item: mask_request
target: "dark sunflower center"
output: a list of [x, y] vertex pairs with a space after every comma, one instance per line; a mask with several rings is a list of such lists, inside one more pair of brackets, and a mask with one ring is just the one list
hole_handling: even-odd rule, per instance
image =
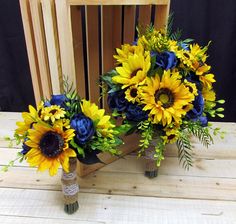
[[57, 133], [53, 132], [50, 131], [50, 132], [45, 133], [41, 139], [39, 145], [42, 152], [46, 157], [52, 158], [57, 156], [63, 151], [64, 141], [62, 137]]
[[190, 92], [193, 93], [193, 88], [190, 86], [188, 86]]
[[135, 88], [131, 89], [130, 93], [131, 97], [135, 98], [137, 95], [137, 90], [138, 89]]
[[183, 53], [184, 56], [189, 59], [190, 58], [189, 54], [185, 53]]
[[140, 68], [138, 69], [137, 69], [131, 73], [130, 77], [133, 78], [135, 76], [137, 75], [135, 74], [139, 73], [137, 72], [143, 70]]
[[57, 111], [58, 110], [54, 109], [49, 112], [53, 115], [57, 112]]
[[171, 140], [175, 138], [175, 136], [176, 135], [172, 134], [168, 136], [168, 140]]
[[174, 96], [172, 92], [170, 92], [172, 91], [166, 88], [163, 88], [161, 89], [157, 91], [156, 90], [155, 96], [155, 100], [156, 102], [160, 101], [161, 102], [163, 107], [166, 108], [168, 108], [172, 106], [174, 102]]

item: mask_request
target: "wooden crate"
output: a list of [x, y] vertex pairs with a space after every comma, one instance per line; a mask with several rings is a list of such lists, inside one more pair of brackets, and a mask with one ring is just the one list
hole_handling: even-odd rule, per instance
[[[106, 98], [100, 99], [100, 89], [98, 82], [100, 74], [110, 70], [114, 67], [113, 55], [116, 47], [120, 47], [121, 43], [133, 43], [135, 35], [135, 26], [139, 23], [143, 25], [149, 24], [152, 21], [155, 27], [160, 28], [165, 26], [169, 12], [170, 0], [87, 0], [20, 0], [20, 4], [30, 67], [36, 103], [43, 97], [50, 98], [51, 94], [58, 94], [62, 92], [62, 76], [66, 75], [77, 90], [80, 96], [88, 99], [107, 109]], [[137, 136], [133, 135], [125, 138], [126, 145], [121, 148], [123, 155], [137, 149]], [[88, 166], [80, 163], [78, 171], [81, 177], [97, 169], [101, 168], [105, 164], [97, 164]], [[100, 157], [106, 165], [118, 158], [103, 153]]]

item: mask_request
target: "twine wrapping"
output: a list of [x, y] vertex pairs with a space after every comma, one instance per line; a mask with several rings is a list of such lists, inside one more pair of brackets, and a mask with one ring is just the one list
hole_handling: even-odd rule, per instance
[[76, 168], [77, 164], [77, 159], [76, 157], [74, 158], [69, 158], [69, 172], [67, 173], [63, 170], [61, 179], [62, 185], [62, 190], [64, 197], [64, 202], [66, 205], [76, 203], [78, 199], [79, 185], [78, 187], [77, 178]]

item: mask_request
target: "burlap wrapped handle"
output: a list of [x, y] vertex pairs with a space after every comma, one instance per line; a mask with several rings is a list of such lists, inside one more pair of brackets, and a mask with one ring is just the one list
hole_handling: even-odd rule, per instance
[[79, 186], [77, 180], [77, 174], [76, 169], [77, 163], [77, 159], [76, 157], [74, 158], [69, 158], [69, 172], [67, 173], [63, 170], [61, 179], [62, 185], [62, 190], [64, 197], [64, 211], [69, 214], [72, 214], [78, 210], [79, 206], [78, 202], [78, 198]]

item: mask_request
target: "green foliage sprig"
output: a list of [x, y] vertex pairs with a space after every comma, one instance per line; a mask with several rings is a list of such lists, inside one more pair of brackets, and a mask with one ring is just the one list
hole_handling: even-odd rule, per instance
[[153, 134], [154, 130], [153, 129], [153, 125], [147, 120], [145, 121], [140, 122], [138, 126], [138, 130], [142, 131], [141, 132], [141, 137], [139, 147], [140, 147], [139, 156], [141, 156], [141, 155], [145, 150], [146, 149], [149, 147], [150, 143], [151, 142], [153, 138]]

